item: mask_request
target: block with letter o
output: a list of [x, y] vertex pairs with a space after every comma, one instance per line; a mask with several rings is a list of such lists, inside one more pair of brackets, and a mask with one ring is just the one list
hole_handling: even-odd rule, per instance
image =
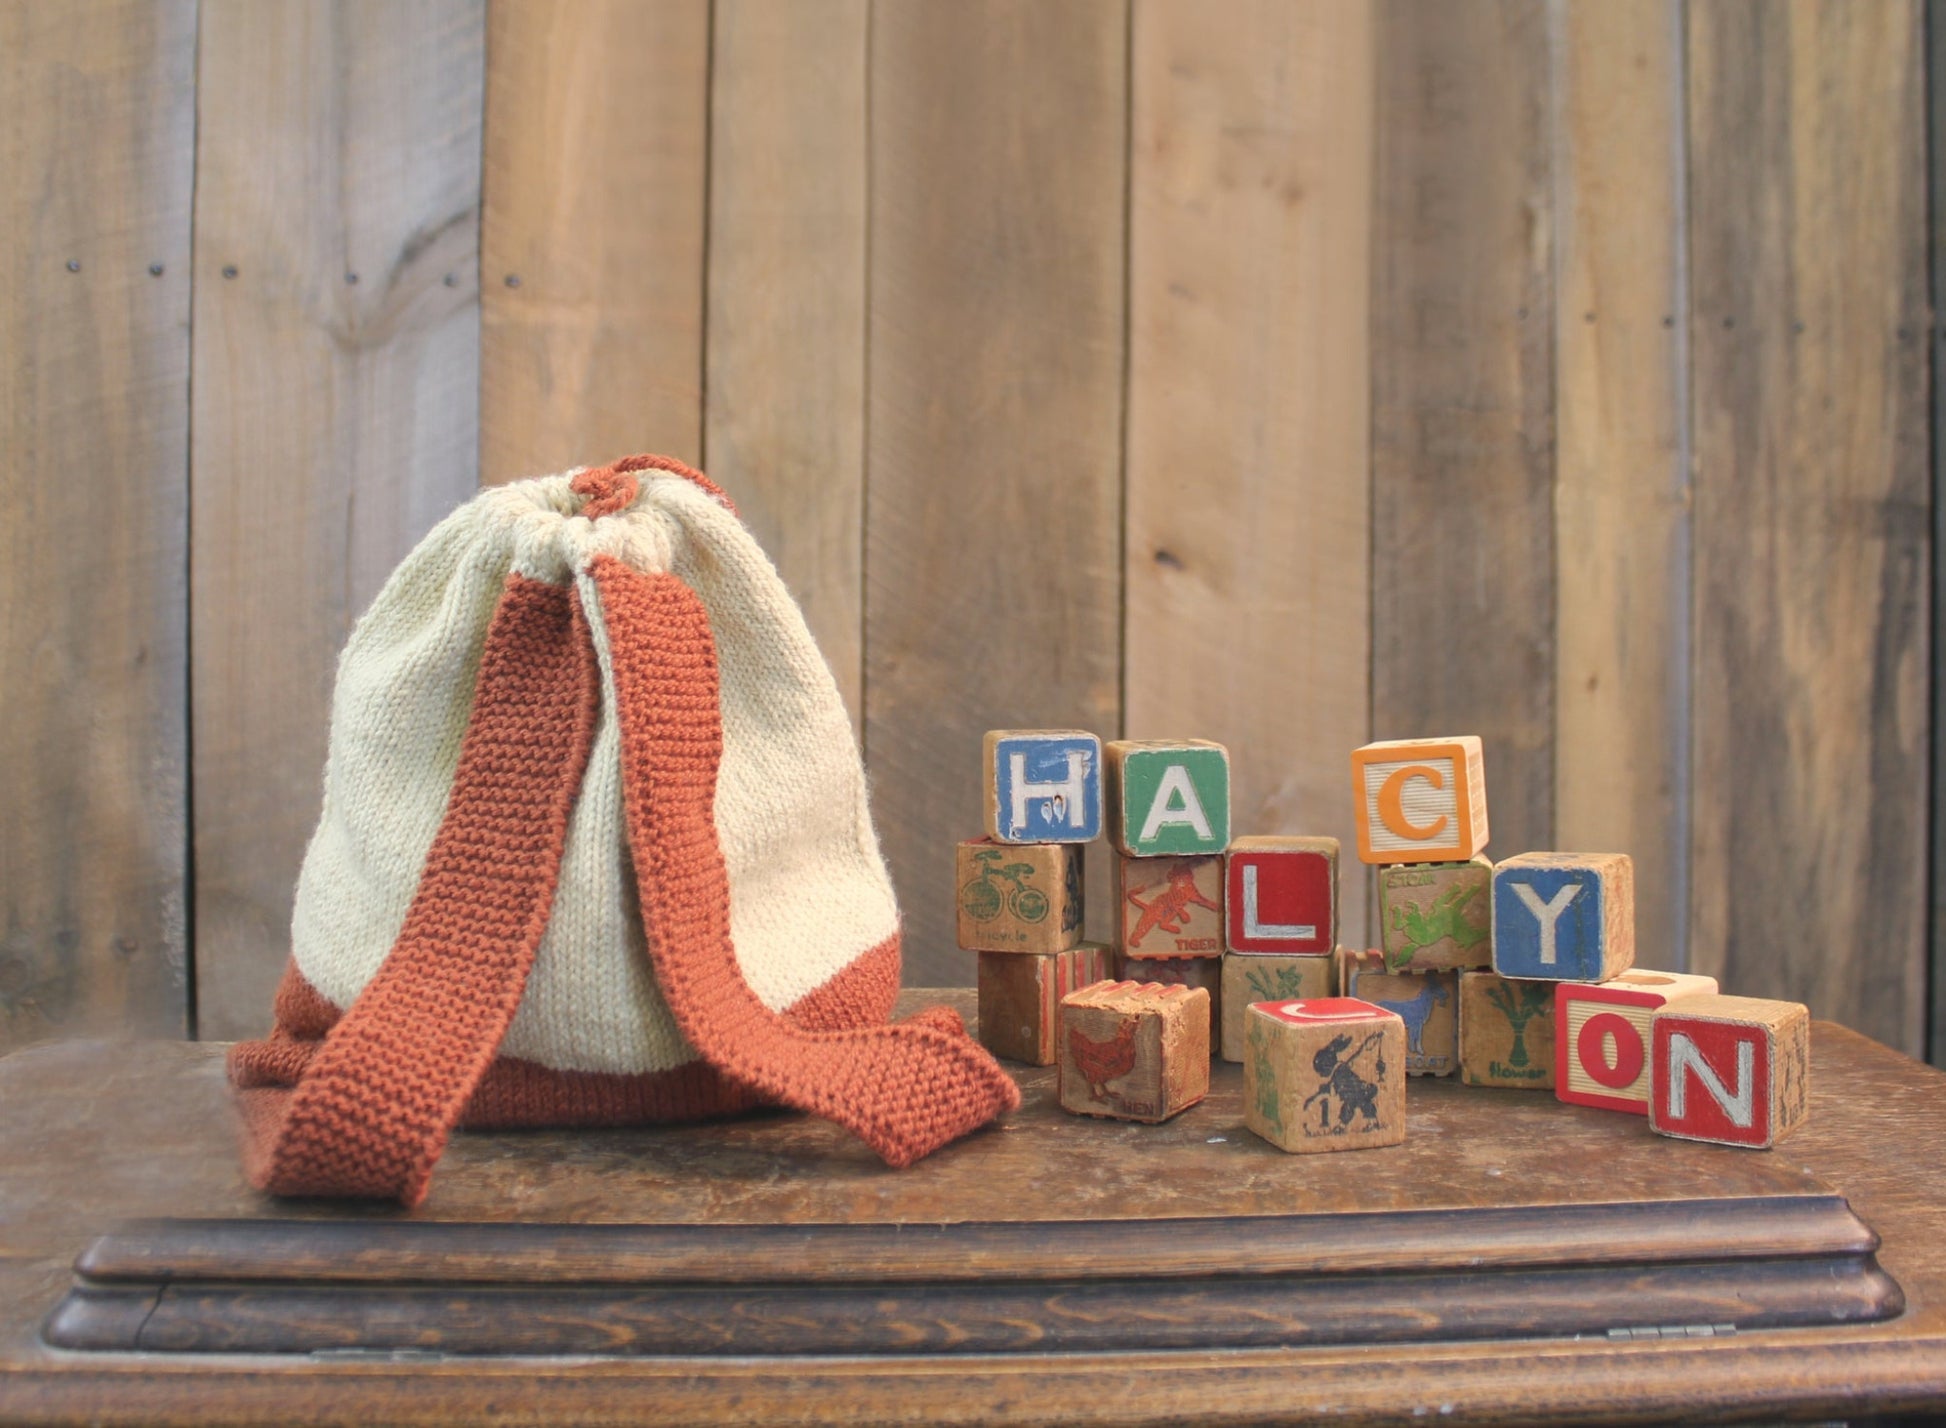
[[1594, 984], [1560, 983], [1555, 990], [1554, 1025], [1555, 1093], [1564, 1102], [1643, 1115], [1648, 1113], [1650, 1092], [1649, 1035], [1651, 1018], [1660, 1007], [1682, 998], [1716, 993], [1718, 985], [1714, 977], [1632, 969], [1608, 981]]
[[1798, 1128], [1808, 1115], [1809, 1016], [1803, 1004], [1744, 997], [1709, 995], [1682, 999], [1654, 1012], [1651, 1024], [1651, 1128], [1662, 1135], [1766, 1150]]
[[1371, 864], [1468, 861], [1488, 844], [1488, 827], [1481, 740], [1473, 736], [1440, 739], [1384, 741], [1354, 750], [1352, 764], [1360, 859]]

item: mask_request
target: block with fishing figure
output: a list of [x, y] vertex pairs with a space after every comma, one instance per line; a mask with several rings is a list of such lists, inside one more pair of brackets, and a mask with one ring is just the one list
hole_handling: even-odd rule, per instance
[[[1657, 1009], [1680, 999], [1718, 993], [1718, 981], [1709, 976], [1631, 968], [1614, 978], [1596, 984], [1553, 983], [1555, 1040], [1555, 1092], [1563, 1102], [1642, 1115], [1648, 1114], [1651, 1090], [1650, 1023]], [[1526, 985], [1548, 987], [1546, 982]]]
[[1488, 967], [1492, 959], [1492, 863], [1483, 856], [1462, 862], [1391, 865], [1379, 869], [1376, 876], [1383, 951], [1392, 971]]
[[1072, 844], [1003, 844], [984, 838], [958, 844], [956, 874], [958, 943], [962, 949], [986, 952], [1044, 953], [1068, 949], [1080, 940], [1084, 918], [1084, 884], [1082, 847]]
[[1627, 855], [1536, 852], [1509, 858], [1495, 866], [1492, 873], [1493, 970], [1505, 977], [1596, 983], [1613, 979], [1632, 966], [1634, 959], [1634, 891], [1632, 859]]
[[1392, 972], [1386, 966], [1383, 953], [1376, 949], [1359, 952], [1341, 948], [1339, 985], [1343, 996], [1368, 1001], [1402, 1018], [1406, 1036], [1404, 1063], [1406, 1074], [1414, 1076], [1446, 1076], [1456, 1071], [1458, 1056], [1458, 971], [1450, 970], [1419, 972]]
[[1383, 741], [1353, 751], [1351, 758], [1360, 858], [1370, 864], [1465, 861], [1482, 852], [1489, 839], [1481, 741], [1476, 735], [1450, 738]]
[[1202, 990], [1208, 994], [1211, 1020], [1211, 1053], [1220, 1049], [1220, 1031], [1223, 1013], [1223, 959], [1218, 957], [1194, 956], [1167, 958], [1132, 958], [1118, 955], [1115, 974], [1122, 979]]
[[1099, 737], [1081, 730], [997, 730], [986, 733], [983, 742], [983, 794], [987, 835], [1002, 843], [1085, 843], [1099, 836], [1102, 829], [1102, 752]]
[[1203, 1099], [1209, 1090], [1209, 997], [1202, 989], [1123, 981], [1098, 983], [1065, 996], [1059, 1006], [1059, 1082], [1061, 1107], [1073, 1113], [1159, 1123]]
[[1666, 1136], [1767, 1150], [1799, 1128], [1808, 1117], [1809, 1015], [1804, 1004], [1736, 996], [1704, 995], [1682, 998], [1654, 1011], [1651, 1018], [1651, 1128]]
[[1207, 741], [1110, 741], [1104, 748], [1106, 819], [1111, 840], [1118, 853], [1134, 856], [1151, 856], [1222, 853], [1230, 841], [1230, 776], [1228, 752], [1223, 745]]
[[1193, 957], [1219, 958], [1223, 949], [1224, 922], [1223, 855], [1142, 858], [1116, 854], [1117, 944], [1124, 956], [1135, 959]]
[[1333, 956], [1284, 956], [1230, 953], [1221, 958], [1221, 994], [1217, 1001], [1221, 1059], [1240, 1063], [1244, 1058], [1244, 1012], [1251, 1003], [1332, 997], [1336, 994], [1336, 962]]
[[1460, 1082], [1470, 1086], [1524, 1089], [1551, 1089], [1555, 1082], [1554, 1036], [1555, 984], [1509, 980], [1489, 971], [1470, 970], [1459, 972], [1458, 1058]]
[[1334, 997], [1253, 1003], [1245, 1011], [1244, 1102], [1246, 1128], [1287, 1152], [1316, 1152], [1395, 1146], [1404, 1140], [1406, 1027], [1397, 1015], [1362, 999]]
[[1226, 951], [1239, 954], [1331, 956], [1336, 946], [1338, 923], [1339, 842], [1336, 838], [1303, 836], [1247, 836], [1234, 839], [1225, 858]]
[[1065, 950], [1044, 953], [982, 952], [977, 963], [979, 1041], [998, 1056], [1034, 1065], [1053, 1065], [1058, 1058], [1059, 1002], [1070, 993], [1114, 976], [1114, 953], [1106, 944], [1083, 942]]

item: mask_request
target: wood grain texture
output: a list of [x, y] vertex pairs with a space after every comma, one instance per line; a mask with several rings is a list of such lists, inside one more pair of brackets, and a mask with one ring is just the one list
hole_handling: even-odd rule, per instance
[[1373, 324], [1372, 733], [1379, 739], [1477, 734], [1483, 738], [1494, 857], [1551, 846], [1554, 766], [1553, 272], [1548, 11], [1516, 0], [1450, 6], [1436, 0], [1386, 0], [1379, 10]]
[[[1373, 17], [1368, 7], [1232, 0], [1213, 7], [1180, 0], [1142, 0], [1133, 17], [1124, 696], [1129, 737], [1213, 738], [1231, 748], [1234, 832], [1331, 834], [1351, 846], [1353, 812], [1344, 790], [1343, 757], [1369, 738], [1370, 600], [1370, 267], [1373, 118]], [[1358, 885], [1343, 900], [1343, 937], [1364, 945], [1367, 901]]]
[[709, 0], [494, 0], [489, 22], [482, 244], [480, 451], [482, 478], [491, 484], [652, 450], [693, 463], [700, 460], [704, 249], [706, 220]]
[[1557, 1], [1553, 14], [1559, 102], [1554, 199], [1557, 242], [1555, 538], [1556, 542], [1555, 847], [1631, 853], [1637, 869], [1637, 941], [1661, 967], [1682, 968], [1687, 934], [1687, 801], [1690, 550], [1684, 254], [1682, 11], [1672, 0]]
[[1698, 5], [1689, 8], [1690, 201], [1694, 304], [1696, 573], [1691, 965], [1739, 994], [1797, 1000], [1895, 1046], [1920, 1050], [1924, 1023], [1929, 549], [1924, 143], [1919, 6], [1832, 3]]
[[197, 166], [192, 501], [196, 904], [199, 1031], [230, 1037], [262, 1029], [286, 953], [293, 884], [316, 817], [333, 670], [352, 623], [412, 544], [475, 488], [477, 391], [476, 257], [484, 6], [471, 0], [398, 7], [378, 3], [262, 5], [246, 0], [210, 0], [202, 6]]
[[[1946, 665], [1935, 653], [1930, 663], [1931, 731], [1930, 987], [1927, 1055], [1933, 1065], [1946, 1065], [1946, 759], [1941, 756], [1946, 740]], [[1946, 293], [1946, 0], [1926, 0], [1928, 158], [1929, 272], [1933, 295]], [[1946, 425], [1946, 385], [1940, 381], [1938, 362], [1946, 357], [1946, 325], [1935, 311], [1932, 329], [1934, 360], [1931, 415], [1933, 464], [1930, 487], [1932, 506], [1932, 628], [1936, 634], [1946, 617], [1946, 581], [1941, 578], [1938, 553], [1946, 543], [1946, 445], [1938, 435]]]
[[[878, 823], [905, 914], [907, 981], [966, 984], [973, 957], [952, 947], [954, 845], [980, 828], [979, 744], [986, 729], [1077, 726], [1113, 737], [1120, 721], [1121, 460], [1127, 13], [1115, 0], [1046, 6], [1021, 0], [886, 5], [873, 14], [871, 130], [872, 170], [865, 641], [865, 741]], [[1089, 849], [1088, 886], [1110, 885], [1100, 843]], [[1106, 899], [1097, 898], [1090, 936], [1106, 930]]]
[[187, 1026], [186, 827], [187, 802], [186, 611], [190, 246], [196, 21], [194, 1], [54, 6], [11, 0], [0, 6], [0, 484], [8, 516], [0, 561], [0, 808], [0, 1051], [51, 1034], [116, 1029], [180, 1036]]
[[712, 12], [707, 323], [703, 458], [711, 477], [726, 489], [799, 602], [857, 726], [862, 714], [863, 562], [867, 191], [868, 0], [818, 0], [784, 5], [767, 0], [719, 0]]

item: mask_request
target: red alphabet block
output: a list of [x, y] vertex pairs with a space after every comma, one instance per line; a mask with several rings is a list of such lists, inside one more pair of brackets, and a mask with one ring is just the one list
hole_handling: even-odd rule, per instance
[[1809, 1016], [1803, 1004], [1730, 996], [1701, 996], [1681, 1000], [1654, 1013], [1651, 1025], [1652, 1083], [1650, 1121], [1652, 1129], [1667, 1136], [1768, 1150], [1805, 1121], [1808, 1107]]
[[1555, 1095], [1564, 1102], [1643, 1115], [1648, 1113], [1651, 1083], [1649, 1053], [1650, 1020], [1658, 1008], [1680, 998], [1717, 993], [1717, 980], [1708, 976], [1633, 969], [1603, 983], [1559, 983], [1555, 991]]
[[1337, 943], [1339, 841], [1329, 837], [1256, 836], [1234, 839], [1226, 858], [1226, 946], [1231, 953], [1281, 955], [1330, 955]]

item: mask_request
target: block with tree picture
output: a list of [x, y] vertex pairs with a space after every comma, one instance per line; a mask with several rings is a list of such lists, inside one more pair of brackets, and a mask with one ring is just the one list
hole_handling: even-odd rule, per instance
[[1244, 1058], [1244, 1012], [1251, 1003], [1331, 997], [1336, 994], [1336, 961], [1330, 956], [1277, 956], [1228, 954], [1222, 959], [1221, 994], [1218, 1003], [1221, 1026], [1220, 1049], [1223, 1060], [1240, 1063]]
[[1549, 983], [1508, 979], [1486, 970], [1461, 973], [1459, 997], [1459, 1075], [1463, 1084], [1485, 1087], [1547, 1089], [1554, 1086], [1554, 986]]

